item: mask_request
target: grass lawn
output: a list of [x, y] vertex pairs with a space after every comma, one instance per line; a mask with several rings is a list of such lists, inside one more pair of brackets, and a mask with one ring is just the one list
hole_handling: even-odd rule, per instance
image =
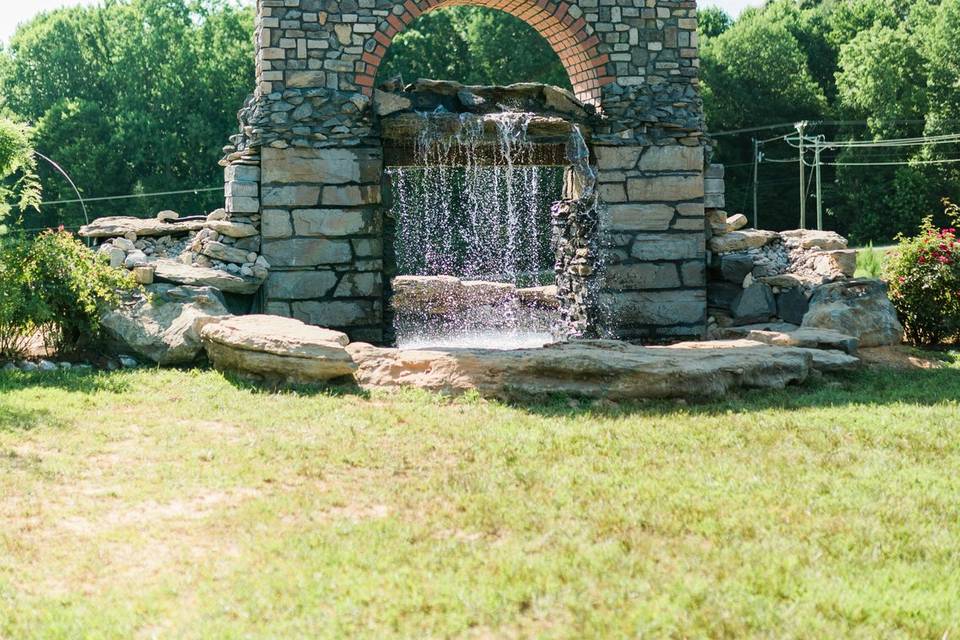
[[875, 369], [780, 392], [751, 393], [712, 404], [577, 405], [512, 406], [468, 398], [453, 401], [421, 393], [379, 395], [262, 392], [231, 382], [217, 373], [145, 370], [110, 374], [0, 374], [0, 638], [288, 638], [397, 637], [960, 638], [960, 368], [920, 371]]

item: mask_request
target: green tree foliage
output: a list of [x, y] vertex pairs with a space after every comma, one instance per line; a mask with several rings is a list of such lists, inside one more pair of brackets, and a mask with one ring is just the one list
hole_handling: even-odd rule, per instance
[[[809, 120], [808, 134], [823, 134], [827, 140], [848, 139], [873, 140], [960, 132], [960, 0], [773, 0], [761, 8], [746, 10], [734, 24], [717, 35], [710, 21], [701, 25], [705, 109], [710, 130], [717, 131]], [[856, 242], [889, 243], [896, 234], [913, 229], [926, 214], [937, 212], [939, 198], [959, 196], [960, 180], [957, 164], [896, 164], [959, 157], [960, 145], [826, 151], [824, 160], [844, 165], [824, 167], [824, 199], [828, 227], [849, 235]], [[798, 166], [794, 164], [763, 163], [760, 169], [759, 209], [762, 224], [781, 229], [798, 225]], [[790, 131], [786, 129], [720, 138], [716, 160], [727, 164], [728, 206], [735, 210], [749, 202], [752, 182], [752, 135], [762, 138]], [[797, 151], [783, 142], [763, 146], [766, 159], [797, 159]], [[807, 208], [816, 206], [811, 197]]]
[[[42, 14], [20, 28], [11, 41], [7, 58], [0, 65], [0, 95], [6, 96], [6, 107], [35, 125], [36, 148], [52, 157], [72, 175], [85, 196], [106, 196], [216, 186], [222, 179], [217, 163], [221, 147], [236, 128], [235, 113], [253, 86], [252, 9], [223, 0], [110, 0], [102, 6], [66, 8]], [[124, 213], [149, 215], [157, 202], [146, 199], [97, 204], [94, 214]], [[46, 207], [38, 223], [76, 225], [81, 219], [78, 207]], [[49, 200], [73, 198], [72, 189], [56, 174], [44, 168], [41, 175]], [[218, 195], [164, 200], [164, 205], [201, 209], [215, 205]]]
[[[8, 119], [0, 118], [0, 223], [3, 223], [15, 206], [23, 213], [29, 208], [38, 209], [41, 196], [41, 187], [36, 174], [36, 161], [30, 139], [30, 131], [26, 126]], [[5, 225], [0, 224], [0, 236], [7, 230]]]
[[698, 16], [699, 22], [698, 26], [700, 34], [705, 37], [712, 38], [719, 36], [729, 29], [733, 24], [733, 20], [730, 15], [720, 8], [715, 6], [710, 6], [700, 10]]
[[[706, 39], [701, 51], [704, 83], [703, 96], [711, 126], [716, 119], [724, 128], [738, 128], [814, 117], [825, 109], [826, 101], [821, 89], [810, 75], [806, 57], [797, 40], [783, 24], [769, 19], [766, 14], [758, 12], [741, 21], [715, 39]], [[751, 109], [744, 109], [745, 104], [751, 105]]]
[[570, 88], [569, 77], [556, 54], [544, 38], [525, 22], [505, 12], [477, 7], [454, 7], [430, 12], [420, 17], [404, 31], [396, 36], [379, 70], [378, 79], [382, 81], [400, 75], [407, 83], [419, 78], [447, 79], [472, 84], [505, 84], [524, 81], [544, 82]]

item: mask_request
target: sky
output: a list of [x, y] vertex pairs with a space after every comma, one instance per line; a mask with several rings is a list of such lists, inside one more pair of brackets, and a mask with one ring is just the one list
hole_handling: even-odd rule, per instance
[[[8, 42], [18, 24], [30, 18], [41, 11], [53, 9], [66, 5], [91, 4], [96, 0], [0, 0], [0, 41]], [[701, 0], [700, 6], [716, 5], [721, 7], [735, 17], [744, 7], [761, 4], [761, 0]]]

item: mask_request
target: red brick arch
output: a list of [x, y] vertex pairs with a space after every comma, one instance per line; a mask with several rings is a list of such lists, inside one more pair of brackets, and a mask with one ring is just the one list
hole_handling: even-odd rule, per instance
[[598, 50], [599, 40], [581, 14], [575, 17], [571, 13], [572, 4], [564, 1], [548, 0], [407, 0], [402, 4], [403, 12], [397, 15], [392, 13], [378, 25], [377, 31], [373, 34], [376, 44], [372, 51], [364, 53], [357, 69], [356, 82], [367, 95], [372, 94], [378, 68], [394, 37], [422, 14], [435, 9], [454, 6], [480, 6], [503, 11], [520, 18], [537, 30], [547, 41], [559, 57], [569, 76], [574, 92], [580, 100], [600, 106], [601, 87], [616, 80], [607, 71], [608, 56]]

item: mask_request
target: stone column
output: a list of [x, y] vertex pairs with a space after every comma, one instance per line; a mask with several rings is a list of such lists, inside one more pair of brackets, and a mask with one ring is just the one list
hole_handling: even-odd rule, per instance
[[701, 337], [705, 332], [706, 321], [703, 151], [701, 146], [688, 146], [672, 142], [661, 146], [598, 146], [594, 149], [597, 159], [600, 196], [606, 204], [601, 218], [605, 249], [603, 280], [600, 301], [608, 335], [624, 339], [635, 339], [677, 336]]
[[271, 265], [271, 274], [265, 286], [265, 312], [294, 317], [311, 324], [342, 330], [354, 340], [377, 341], [382, 340], [382, 280], [383, 258], [381, 195], [382, 150], [378, 148], [265, 148], [262, 152], [262, 219], [263, 255]]

